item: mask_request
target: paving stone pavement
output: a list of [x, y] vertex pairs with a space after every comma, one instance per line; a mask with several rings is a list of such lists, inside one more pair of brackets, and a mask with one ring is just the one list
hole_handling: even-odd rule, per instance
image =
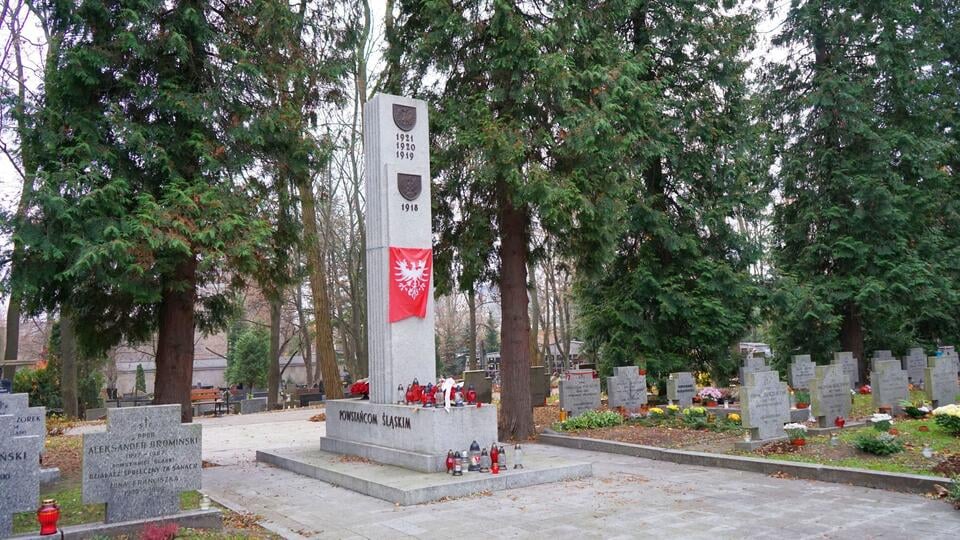
[[472, 538], [688, 538], [692, 539], [763, 538], [837, 538], [960, 539], [960, 513], [946, 503], [918, 496], [828, 483], [774, 478], [761, 474], [684, 465], [541, 445], [528, 445], [526, 451], [594, 463], [594, 478], [524, 488], [412, 507], [400, 507], [286, 471], [254, 463], [235, 447], [251, 444], [278, 445], [292, 439], [298, 442], [322, 436], [324, 425], [300, 420], [277, 424], [276, 412], [262, 422], [204, 429], [204, 454], [225, 459], [223, 466], [204, 469], [204, 491], [228, 508], [262, 515], [266, 527], [287, 538], [434, 538], [465, 534]]

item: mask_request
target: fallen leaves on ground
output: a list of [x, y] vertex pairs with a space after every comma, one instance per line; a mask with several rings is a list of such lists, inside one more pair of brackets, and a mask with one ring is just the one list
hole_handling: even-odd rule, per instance
[[794, 479], [795, 477], [789, 474], [782, 471], [777, 471], [769, 475], [771, 477], [781, 479]]
[[325, 422], [326, 420], [326, 416], [325, 412], [310, 417], [309, 420], [311, 422]]
[[259, 528], [258, 522], [263, 518], [259, 515], [251, 513], [247, 513], [225, 512], [223, 516], [223, 521], [225, 526], [232, 529], [248, 529]]

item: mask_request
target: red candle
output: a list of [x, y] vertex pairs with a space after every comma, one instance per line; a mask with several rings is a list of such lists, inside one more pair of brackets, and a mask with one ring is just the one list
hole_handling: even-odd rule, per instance
[[37, 519], [41, 526], [40, 535], [52, 535], [57, 533], [58, 529], [58, 522], [60, 515], [60, 510], [54, 499], [45, 499], [37, 511]]

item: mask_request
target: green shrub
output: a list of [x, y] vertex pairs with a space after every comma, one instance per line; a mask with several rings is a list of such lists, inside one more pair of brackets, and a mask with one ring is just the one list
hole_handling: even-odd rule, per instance
[[903, 443], [896, 437], [888, 433], [880, 433], [875, 435], [871, 434], [867, 434], [859, 435], [853, 442], [853, 446], [862, 451], [868, 453], [881, 456], [891, 455], [903, 451], [904, 447]]
[[960, 416], [942, 414], [934, 416], [935, 423], [954, 435], [960, 435]]
[[567, 431], [608, 427], [620, 425], [624, 422], [621, 415], [612, 411], [587, 411], [577, 416], [557, 424], [558, 431]]
[[709, 424], [706, 408], [693, 406], [683, 410], [682, 419], [684, 424], [688, 427], [695, 429], [705, 429]]
[[14, 376], [13, 389], [14, 393], [28, 393], [30, 407], [42, 406], [48, 409], [62, 409], [62, 400], [60, 394], [59, 383], [53, 371], [44, 366], [36, 369], [24, 368], [18, 369]]

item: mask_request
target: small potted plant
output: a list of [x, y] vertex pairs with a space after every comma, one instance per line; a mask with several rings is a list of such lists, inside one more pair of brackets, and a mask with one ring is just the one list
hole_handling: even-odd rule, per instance
[[701, 403], [708, 407], [716, 407], [718, 402], [723, 396], [722, 391], [717, 388], [711, 386], [702, 388], [698, 393]]
[[809, 391], [802, 389], [795, 391], [794, 395], [795, 399], [795, 404], [797, 409], [807, 409], [810, 404], [810, 395]]
[[934, 420], [936, 424], [956, 436], [960, 436], [960, 405], [954, 404], [950, 404], [939, 407], [933, 411]]
[[800, 423], [790, 423], [783, 426], [788, 436], [791, 445], [796, 446], [804, 446], [807, 432], [807, 426]]

